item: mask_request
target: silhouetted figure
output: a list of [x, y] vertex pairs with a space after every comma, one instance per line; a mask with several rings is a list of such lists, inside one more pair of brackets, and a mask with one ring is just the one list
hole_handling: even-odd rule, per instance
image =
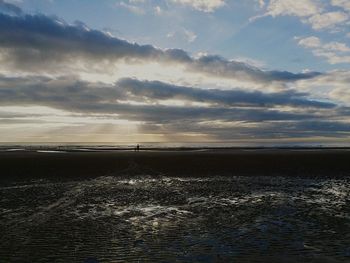
[[137, 152], [139, 152], [140, 148], [139, 144], [137, 144], [136, 149]]

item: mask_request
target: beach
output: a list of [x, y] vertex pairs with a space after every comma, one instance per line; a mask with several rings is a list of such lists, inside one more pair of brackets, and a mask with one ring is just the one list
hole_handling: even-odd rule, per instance
[[350, 152], [346, 149], [202, 149], [172, 150], [146, 149], [136, 152], [131, 150], [73, 151], [58, 149], [2, 151], [0, 155], [1, 178], [0, 195], [0, 229], [1, 233], [0, 258], [6, 262], [59, 262], [226, 262], [349, 262], [350, 256], [350, 176]]
[[83, 151], [34, 150], [28, 151], [0, 151], [0, 166], [2, 170], [1, 181], [20, 179], [39, 178], [48, 178], [54, 180], [62, 180], [66, 178], [84, 178], [114, 175], [118, 176], [123, 174], [131, 176], [148, 174], [154, 176], [160, 175], [179, 176], [214, 176], [218, 175], [227, 176], [243, 176], [248, 175], [261, 176], [265, 175], [269, 176], [318, 177], [328, 176], [333, 177], [349, 176], [350, 172], [350, 149], [327, 149], [311, 148], [309, 149], [190, 149], [186, 150], [170, 149], [146, 149], [136, 152], [129, 150], [109, 150], [101, 151], [97, 150]]

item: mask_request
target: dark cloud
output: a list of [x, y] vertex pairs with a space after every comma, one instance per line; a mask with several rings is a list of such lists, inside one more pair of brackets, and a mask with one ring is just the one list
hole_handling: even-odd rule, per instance
[[305, 97], [310, 95], [306, 93], [299, 93], [291, 90], [289, 91], [274, 93], [263, 93], [259, 91], [250, 92], [242, 90], [230, 90], [208, 89], [201, 89], [189, 87], [177, 86], [158, 81], [141, 81], [128, 78], [118, 81], [117, 86], [121, 86], [124, 92], [128, 92], [130, 97], [135, 100], [153, 100], [176, 99], [210, 103], [214, 103], [223, 106], [250, 106], [263, 107], [281, 105], [299, 107], [306, 107], [329, 108], [337, 106], [333, 103], [310, 100]]
[[[186, 87], [176, 86], [160, 82], [141, 81], [133, 79], [122, 79], [114, 85], [107, 86], [101, 83], [91, 83], [78, 80], [74, 77], [53, 79], [45, 77], [32, 77], [12, 78], [1, 76], [0, 81], [0, 106], [20, 106], [35, 105], [46, 106], [88, 116], [103, 116], [107, 118], [116, 118], [143, 122], [142, 128], [144, 132], [156, 129], [163, 133], [191, 132], [204, 133], [217, 138], [229, 138], [246, 136], [264, 136], [268, 134], [276, 136], [289, 135], [300, 136], [301, 132], [305, 130], [305, 135], [331, 132], [330, 127], [319, 125], [319, 132], [316, 127], [312, 132], [309, 131], [314, 123], [320, 123], [323, 117], [316, 113], [321, 110], [326, 111], [330, 114], [336, 114], [337, 108], [332, 104], [308, 100], [303, 93], [276, 93], [246, 92], [239, 90], [203, 90]], [[212, 105], [203, 107], [164, 105], [158, 103], [165, 100], [178, 98], [190, 102], [206, 102]], [[303, 108], [302, 114], [297, 111], [282, 112], [273, 106], [282, 106], [287, 105], [298, 109]], [[138, 105], [127, 103], [128, 100], [142, 102], [145, 104]], [[311, 106], [313, 110], [308, 110]]]
[[[225, 140], [243, 138], [301, 138], [318, 136], [339, 137], [344, 136], [350, 132], [350, 124], [336, 120], [347, 110], [329, 103], [319, 102], [307, 99], [307, 94], [294, 92], [276, 93], [247, 92], [240, 90], [204, 90], [187, 87], [176, 86], [156, 81], [141, 81], [134, 79], [123, 79], [112, 85], [82, 81], [73, 77], [61, 77], [56, 79], [45, 77], [10, 77], [0, 76], [0, 106], [46, 106], [67, 111], [80, 116], [87, 116], [108, 119], [116, 118], [142, 122], [139, 128], [140, 133], [148, 133], [174, 135], [183, 133], [204, 134], [212, 139]], [[9, 124], [37, 122], [43, 119], [31, 114], [26, 115], [22, 113], [18, 115], [6, 112], [0, 115], [2, 122]], [[208, 102], [209, 106], [196, 107], [189, 104], [185, 106], [164, 105], [159, 103], [168, 99], [179, 99], [190, 102]], [[289, 111], [281, 111], [280, 106], [290, 106]], [[142, 104], [129, 104], [128, 100], [136, 101]]]
[[0, 50], [2, 49], [7, 65], [20, 69], [30, 71], [57, 71], [68, 65], [75, 65], [75, 61], [92, 60], [96, 63], [113, 63], [122, 59], [131, 63], [153, 61], [164, 63], [179, 63], [185, 65], [188, 70], [214, 76], [260, 82], [268, 82], [277, 81], [286, 82], [315, 77], [321, 73], [303, 73], [295, 74], [290, 72], [276, 71], [265, 71], [241, 62], [227, 60], [218, 56], [207, 55], [196, 58], [191, 57], [188, 53], [180, 49], [161, 50], [150, 45], [141, 45], [116, 38], [98, 30], [90, 29], [81, 22], [71, 25], [55, 17], [50, 17], [43, 15], [25, 15], [11, 16], [0, 12]]
[[[4, 76], [0, 78], [0, 102], [2, 105], [25, 104], [49, 104], [54, 107], [65, 108], [96, 111], [123, 111], [125, 102], [130, 101], [142, 102], [152, 106], [157, 105], [162, 111], [172, 115], [171, 111], [181, 116], [191, 109], [192, 113], [196, 115], [215, 114], [222, 116], [231, 112], [235, 107], [235, 116], [240, 115], [243, 110], [242, 107], [260, 107], [261, 112], [265, 111], [264, 116], [269, 119], [273, 118], [270, 114], [274, 115], [273, 107], [278, 106], [289, 106], [303, 108], [312, 108], [327, 109], [336, 107], [336, 105], [331, 103], [311, 100], [306, 97], [309, 94], [292, 91], [275, 93], [249, 92], [242, 90], [231, 90], [203, 89], [173, 85], [157, 81], [142, 81], [135, 79], [121, 79], [114, 85], [108, 85], [100, 83], [91, 83], [78, 80], [74, 77], [53, 79], [46, 77], [38, 77], [8, 78]], [[199, 107], [183, 108], [160, 105], [163, 100], [176, 99], [186, 102], [196, 102], [209, 103], [209, 107]], [[139, 110], [145, 110], [149, 106], [141, 106], [145, 109], [133, 105], [128, 107], [133, 107]], [[254, 116], [259, 116], [263, 119], [262, 114], [258, 112]], [[128, 109], [131, 113], [134, 110]], [[218, 108], [221, 112], [216, 112]]]
[[302, 73], [295, 74], [290, 72], [284, 71], [264, 71], [252, 66], [242, 62], [227, 60], [219, 56], [211, 55], [205, 55], [193, 61], [193, 69], [198, 71], [205, 72], [211, 75], [224, 77], [229, 78], [245, 78], [251, 81], [257, 81], [270, 82], [275, 81], [290, 82], [303, 79], [308, 79], [321, 75], [318, 72]]
[[293, 129], [296, 129], [305, 132], [318, 132], [322, 131], [327, 133], [331, 132], [338, 133], [342, 132], [349, 133], [350, 131], [350, 124], [345, 122], [338, 121], [320, 120], [319, 121], [315, 120], [314, 121], [302, 122], [296, 124], [298, 125], [293, 126]]
[[96, 30], [91, 30], [84, 26], [80, 23], [76, 25], [69, 25], [57, 18], [40, 15], [11, 16], [4, 14], [0, 14], [0, 47], [5, 48], [9, 55], [8, 59], [16, 66], [30, 70], [30, 68], [35, 69], [39, 67], [46, 67], [49, 65], [60, 66], [56, 64], [65, 61], [72, 63], [75, 59], [80, 58], [99, 60], [108, 59], [139, 58], [143, 59], [160, 56], [162, 52], [149, 45], [142, 46], [108, 36], [103, 32]]
[[7, 1], [1, 0], [0, 1], [0, 11], [6, 12], [11, 14], [20, 15], [22, 14], [22, 9], [17, 6], [10, 3], [5, 2]]
[[330, 121], [316, 120], [302, 119], [300, 120], [270, 121], [260, 122], [232, 123], [225, 127], [219, 125], [190, 121], [179, 121], [165, 124], [160, 127], [152, 125], [146, 124], [142, 126], [143, 132], [146, 132], [160, 134], [180, 134], [185, 131], [193, 133], [204, 134], [214, 139], [221, 140], [248, 139], [279, 139], [302, 138], [311, 138], [320, 137], [337, 138], [348, 137], [350, 130], [350, 123], [346, 123], [337, 121]]
[[5, 112], [0, 111], [0, 118], [2, 121], [6, 119], [11, 119], [15, 121], [20, 118], [37, 117], [43, 116], [45, 115], [39, 114], [28, 114], [24, 113], [8, 112], [5, 111]]

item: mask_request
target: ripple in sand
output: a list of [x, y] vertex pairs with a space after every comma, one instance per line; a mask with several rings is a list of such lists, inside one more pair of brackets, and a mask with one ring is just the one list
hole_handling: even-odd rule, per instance
[[0, 225], [1, 237], [0, 258], [10, 262], [20, 262], [24, 259], [33, 262], [81, 262], [87, 258], [96, 258], [103, 262], [134, 261], [230, 261], [234, 260], [252, 262], [259, 260], [275, 262], [317, 261], [328, 262], [346, 262], [350, 255], [350, 210], [349, 206], [350, 184], [349, 179], [309, 179], [281, 177], [240, 177], [178, 178], [143, 176], [134, 178], [106, 176], [91, 180], [60, 183], [53, 183], [48, 181], [24, 182], [15, 186], [0, 187]]

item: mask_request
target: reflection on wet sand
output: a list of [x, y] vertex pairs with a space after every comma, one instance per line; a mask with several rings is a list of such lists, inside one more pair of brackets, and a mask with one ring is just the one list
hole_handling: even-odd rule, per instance
[[99, 262], [146, 261], [226, 262], [236, 259], [240, 262], [350, 262], [350, 179], [307, 179], [287, 177], [222, 177], [188, 178], [140, 176], [131, 178], [125, 177], [106, 176], [88, 180], [63, 182], [59, 183], [42, 180], [19, 183], [0, 188], [0, 225], [1, 237], [0, 258], [6, 262], [23, 262], [23, 258], [32, 262], [82, 262], [87, 259], [97, 258]]

